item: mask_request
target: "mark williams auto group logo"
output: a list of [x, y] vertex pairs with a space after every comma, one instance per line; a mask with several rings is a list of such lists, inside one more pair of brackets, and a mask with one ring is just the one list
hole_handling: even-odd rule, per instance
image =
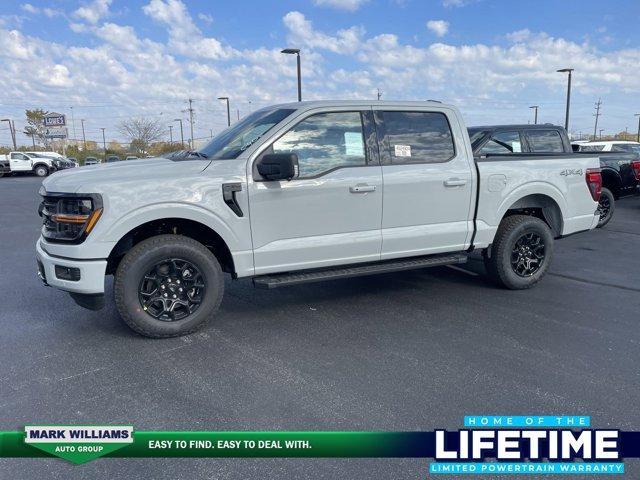
[[25, 426], [25, 443], [44, 451], [77, 464], [84, 463], [133, 443], [133, 426]]
[[[463, 425], [468, 428], [453, 432], [435, 430], [435, 462], [430, 465], [430, 474], [511, 474], [624, 474], [624, 465], [621, 461], [619, 431], [608, 429], [586, 429], [590, 424], [590, 417], [580, 416], [466, 416]], [[484, 461], [491, 458], [498, 461]]]

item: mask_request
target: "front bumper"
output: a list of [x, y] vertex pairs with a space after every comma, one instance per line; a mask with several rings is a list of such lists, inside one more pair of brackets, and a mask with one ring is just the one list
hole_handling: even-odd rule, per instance
[[[36, 257], [38, 265], [38, 275], [43, 281], [47, 285], [66, 291], [81, 294], [95, 295], [104, 293], [105, 274], [107, 263], [106, 259], [98, 260], [81, 260], [59, 257], [48, 254], [42, 246], [39, 239], [36, 245]], [[78, 269], [80, 273], [80, 279], [77, 281], [65, 280], [57, 277], [55, 269], [55, 266], [73, 268]]]

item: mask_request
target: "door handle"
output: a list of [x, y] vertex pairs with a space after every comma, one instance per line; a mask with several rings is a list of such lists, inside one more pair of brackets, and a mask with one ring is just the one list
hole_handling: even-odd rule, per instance
[[376, 186], [374, 185], [359, 184], [354, 186], [349, 187], [349, 191], [352, 193], [362, 193], [373, 192], [376, 190]]
[[468, 180], [456, 178], [451, 178], [449, 179], [448, 179], [443, 182], [445, 187], [453, 187], [462, 186], [466, 185], [467, 181]]

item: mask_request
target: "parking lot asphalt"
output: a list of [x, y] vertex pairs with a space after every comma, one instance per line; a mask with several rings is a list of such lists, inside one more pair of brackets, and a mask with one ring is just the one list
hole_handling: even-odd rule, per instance
[[[118, 317], [110, 292], [105, 309], [94, 313], [78, 307], [67, 294], [44, 286], [37, 280], [34, 250], [41, 220], [36, 214], [40, 179], [25, 176], [0, 179], [0, 430], [23, 429], [25, 424], [130, 424], [141, 430], [407, 430], [458, 429], [467, 414], [591, 414], [593, 426], [635, 430], [640, 429], [640, 197], [621, 200], [608, 227], [557, 241], [552, 271], [533, 290], [509, 291], [492, 286], [482, 275], [482, 266], [473, 262], [460, 269], [446, 267], [305, 285], [268, 291], [254, 289], [250, 281], [229, 281], [220, 312], [204, 331], [182, 338], [151, 340], [133, 334]], [[46, 472], [48, 478], [306, 478], [426, 478], [428, 459], [100, 459], [79, 467], [50, 459], [1, 459], [0, 478], [35, 478]], [[640, 477], [640, 462], [627, 462], [628, 479]]]

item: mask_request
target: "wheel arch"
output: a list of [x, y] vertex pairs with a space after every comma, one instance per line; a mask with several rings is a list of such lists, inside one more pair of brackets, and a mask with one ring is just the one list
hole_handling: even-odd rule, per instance
[[618, 172], [611, 168], [606, 167], [601, 169], [602, 181], [602, 186], [608, 189], [613, 193], [614, 199], [618, 199], [620, 194], [620, 190], [622, 185], [622, 181]]
[[107, 259], [107, 275], [115, 272], [121, 260], [128, 251], [142, 241], [157, 235], [168, 234], [182, 235], [193, 239], [201, 243], [215, 255], [223, 270], [235, 277], [236, 271], [233, 256], [227, 243], [220, 234], [206, 224], [188, 218], [168, 217], [150, 220], [140, 224], [127, 232], [120, 238], [112, 249]]
[[32, 171], [35, 171], [39, 167], [45, 167], [49, 173], [50, 171], [51, 173], [52, 167], [43, 162], [38, 162], [32, 166]]
[[546, 194], [540, 193], [535, 193], [526, 195], [512, 202], [504, 212], [501, 218], [501, 221], [510, 216], [515, 215], [530, 215], [541, 219], [547, 224], [553, 233], [554, 237], [561, 237], [564, 225], [563, 218], [563, 212], [558, 202], [552, 197]]

